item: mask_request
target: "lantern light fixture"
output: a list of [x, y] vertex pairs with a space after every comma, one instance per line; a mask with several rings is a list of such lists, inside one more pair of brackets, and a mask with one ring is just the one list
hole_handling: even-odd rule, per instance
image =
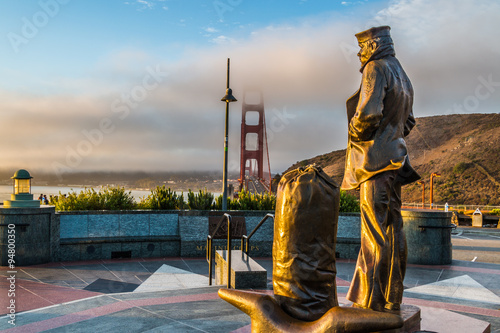
[[24, 169], [19, 169], [21, 170], [16, 171], [14, 175], [11, 179], [13, 179], [13, 194], [11, 194], [11, 200], [4, 200], [4, 208], [40, 208], [40, 200], [33, 200], [33, 195], [31, 192], [31, 179], [33, 178], [28, 171]]

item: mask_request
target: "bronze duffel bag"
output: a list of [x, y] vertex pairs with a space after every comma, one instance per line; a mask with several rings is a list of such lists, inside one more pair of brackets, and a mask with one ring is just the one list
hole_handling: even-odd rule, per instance
[[340, 196], [339, 185], [319, 168], [313, 165], [288, 172], [282, 178], [278, 187], [275, 217], [273, 248], [273, 286], [275, 297], [283, 310], [293, 317], [305, 321], [312, 321], [318, 319], [331, 308], [338, 305], [335, 280], [336, 276], [335, 255], [335, 249]]

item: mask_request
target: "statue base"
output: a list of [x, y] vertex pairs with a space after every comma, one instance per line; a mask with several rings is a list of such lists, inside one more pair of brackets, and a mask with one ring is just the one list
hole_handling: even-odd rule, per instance
[[408, 305], [402, 304], [401, 306], [401, 310], [399, 314], [402, 318], [404, 322], [404, 326], [400, 328], [381, 331], [381, 333], [395, 333], [414, 332], [420, 330], [421, 326], [421, 313], [420, 308], [412, 305]]
[[243, 291], [231, 289], [220, 289], [218, 293], [220, 297], [250, 316], [252, 322], [250, 327], [245, 327], [238, 332], [250, 332], [254, 333], [265, 332], [296, 333], [294, 332], [321, 333], [359, 333], [376, 332], [380, 333], [413, 332], [420, 329], [420, 308], [409, 305], [402, 305], [401, 311], [396, 313], [380, 312], [350, 307], [338, 306], [331, 309], [318, 320], [311, 322], [305, 322], [291, 317], [284, 312], [272, 296], [249, 291]]

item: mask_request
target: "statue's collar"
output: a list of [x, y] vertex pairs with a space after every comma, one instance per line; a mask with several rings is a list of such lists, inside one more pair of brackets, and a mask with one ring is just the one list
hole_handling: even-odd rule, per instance
[[390, 56], [395, 56], [395, 52], [393, 44], [384, 44], [378, 46], [368, 60], [361, 66], [360, 71], [362, 73], [366, 65], [371, 61], [381, 59]]

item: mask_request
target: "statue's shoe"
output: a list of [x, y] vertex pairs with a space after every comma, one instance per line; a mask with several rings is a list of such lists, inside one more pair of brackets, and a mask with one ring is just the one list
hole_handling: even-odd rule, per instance
[[300, 332], [322, 332], [335, 333], [348, 332], [353, 333], [357, 332], [361, 333], [382, 331], [402, 327], [404, 323], [401, 317], [394, 314], [350, 307], [334, 307], [327, 312], [318, 320], [311, 322], [305, 322], [291, 317], [283, 311], [274, 298], [268, 295], [253, 292], [222, 288], [218, 292], [220, 297], [250, 316], [252, 333], [263, 332], [281, 332], [285, 333]]

